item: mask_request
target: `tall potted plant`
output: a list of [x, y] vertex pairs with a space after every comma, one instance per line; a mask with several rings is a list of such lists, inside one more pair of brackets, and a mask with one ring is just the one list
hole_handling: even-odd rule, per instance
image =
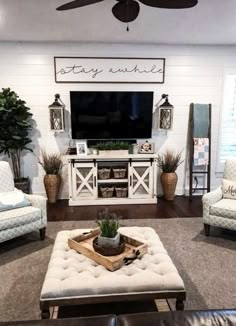
[[62, 167], [62, 161], [60, 155], [61, 154], [53, 153], [48, 154], [45, 150], [42, 150], [42, 157], [41, 161], [39, 158], [39, 163], [43, 168], [46, 173], [44, 177], [44, 184], [49, 203], [56, 203], [57, 200], [60, 187], [61, 181], [60, 171]]
[[182, 159], [181, 161], [181, 156], [182, 152], [176, 152], [171, 150], [167, 150], [165, 151], [167, 152], [158, 154], [157, 161], [157, 166], [161, 168], [162, 172], [160, 176], [160, 178], [164, 194], [165, 199], [169, 200], [173, 200], [174, 199], [175, 191], [178, 179], [178, 177], [175, 171], [176, 171], [177, 167], [184, 161]]
[[22, 176], [21, 165], [21, 155], [24, 150], [32, 151], [33, 150], [27, 146], [31, 143], [31, 139], [29, 137], [29, 132], [32, 128], [32, 115], [29, 111], [31, 110], [25, 105], [25, 101], [21, 100], [17, 94], [9, 88], [2, 88], [2, 92], [0, 92], [0, 153], [6, 154], [10, 157], [12, 164], [15, 182], [15, 186], [19, 188], [25, 192], [29, 192], [29, 179]]

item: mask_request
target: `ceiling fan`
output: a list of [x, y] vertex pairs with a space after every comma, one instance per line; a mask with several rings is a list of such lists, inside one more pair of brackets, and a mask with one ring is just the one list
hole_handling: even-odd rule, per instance
[[[140, 1], [134, 0], [115, 0], [118, 2], [112, 7], [112, 12], [115, 17], [122, 22], [127, 23], [134, 21], [138, 16], [140, 10], [139, 2], [148, 6], [152, 7], [168, 9], [179, 9], [190, 8], [196, 6], [199, 0], [138, 0]], [[62, 11], [67, 10], [78, 8], [89, 5], [99, 3], [105, 0], [75, 0], [61, 6], [57, 8], [58, 11]]]

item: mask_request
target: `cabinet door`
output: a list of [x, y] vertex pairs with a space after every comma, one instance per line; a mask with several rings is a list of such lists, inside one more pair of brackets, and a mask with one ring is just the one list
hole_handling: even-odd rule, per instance
[[131, 162], [129, 169], [129, 197], [132, 198], [152, 198], [153, 196], [153, 167], [152, 163], [149, 161], [147, 162]]
[[72, 191], [73, 195], [72, 196], [74, 200], [79, 199], [96, 199], [97, 197], [97, 186], [96, 177], [97, 179], [96, 172], [96, 166], [94, 166], [94, 163], [75, 163], [73, 168], [72, 169]]

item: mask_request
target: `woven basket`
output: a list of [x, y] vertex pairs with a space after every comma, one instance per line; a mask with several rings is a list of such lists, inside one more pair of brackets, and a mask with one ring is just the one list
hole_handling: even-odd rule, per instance
[[98, 175], [99, 179], [109, 179], [110, 177], [111, 170], [110, 168], [106, 169], [108, 168], [101, 168], [103, 169], [98, 169]]
[[116, 197], [121, 198], [127, 197], [128, 188], [121, 188], [115, 187]]
[[58, 196], [60, 186], [61, 182], [61, 176], [59, 175], [45, 175], [44, 178], [44, 182], [45, 188], [49, 203], [56, 203]]
[[164, 194], [166, 200], [173, 200], [174, 198], [176, 186], [178, 178], [176, 173], [174, 172], [172, 173], [162, 173], [160, 177], [161, 182]]
[[114, 187], [100, 187], [101, 193], [103, 198], [109, 198], [113, 197], [114, 189]]
[[125, 178], [126, 173], [126, 169], [125, 168], [117, 169], [114, 168], [113, 170], [114, 178], [118, 179], [121, 178]]

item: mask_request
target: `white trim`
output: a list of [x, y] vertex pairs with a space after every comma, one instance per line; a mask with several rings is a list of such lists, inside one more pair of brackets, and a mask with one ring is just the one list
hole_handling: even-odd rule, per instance
[[228, 76], [236, 76], [236, 68], [235, 66], [233, 67], [228, 67], [223, 70], [223, 80], [221, 90], [222, 88], [221, 95], [221, 108], [219, 114], [219, 119], [218, 136], [216, 156], [216, 168], [215, 173], [219, 175], [221, 175], [224, 171], [224, 167], [225, 161], [220, 161], [220, 150], [221, 144], [222, 126], [223, 114], [224, 110], [224, 106], [226, 91], [226, 80]]

